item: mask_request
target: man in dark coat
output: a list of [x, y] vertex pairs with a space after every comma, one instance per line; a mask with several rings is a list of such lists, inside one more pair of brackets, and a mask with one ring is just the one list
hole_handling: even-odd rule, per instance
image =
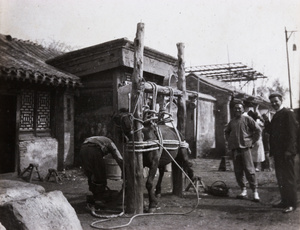
[[112, 140], [106, 137], [102, 136], [93, 136], [86, 139], [85, 140], [81, 147], [80, 156], [81, 164], [84, 170], [85, 175], [88, 177], [88, 181], [89, 189], [93, 194], [95, 200], [102, 200], [105, 195], [106, 186], [107, 186], [106, 168], [105, 161], [103, 157], [110, 153], [116, 161], [122, 170], [123, 160], [122, 156], [115, 145]]
[[280, 203], [272, 206], [278, 208], [283, 208], [283, 213], [287, 213], [291, 212], [295, 210], [297, 206], [297, 189], [295, 169], [295, 157], [297, 153], [297, 141], [298, 123], [295, 116], [294, 112], [290, 109], [283, 107], [282, 102], [282, 95], [278, 93], [272, 93], [269, 97], [272, 106], [276, 111], [276, 112], [271, 121], [270, 126], [266, 128], [270, 134], [270, 156], [274, 156], [275, 170], [276, 176], [279, 188], [281, 199]]

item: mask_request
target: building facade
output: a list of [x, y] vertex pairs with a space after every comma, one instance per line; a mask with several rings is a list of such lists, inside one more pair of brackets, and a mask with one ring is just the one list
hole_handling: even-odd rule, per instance
[[38, 164], [41, 175], [45, 176], [50, 168], [61, 170], [69, 165], [73, 165], [74, 148], [73, 150], [74, 138], [74, 93], [76, 89], [81, 86], [80, 79], [72, 74], [66, 74], [47, 64], [46, 60], [61, 54], [56, 51], [46, 49], [34, 43], [13, 38], [8, 35], [0, 35], [0, 49], [1, 51], [0, 62], [0, 151], [1, 173], [19, 173], [29, 166], [29, 164]]
[[[71, 52], [48, 61], [48, 63], [64, 71], [80, 77], [83, 85], [79, 92], [80, 96], [75, 100], [75, 149], [78, 154], [82, 142], [86, 137], [96, 135], [103, 135], [112, 138], [122, 150], [119, 133], [111, 121], [112, 114], [123, 108], [130, 108], [130, 83], [134, 65], [134, 43], [125, 38], [122, 38], [94, 46]], [[152, 49], [148, 47], [144, 47], [143, 70], [143, 77], [145, 81], [154, 83], [160, 86], [177, 89], [177, 58], [168, 55]], [[201, 135], [196, 131], [194, 119], [196, 115], [194, 103], [197, 94], [195, 93], [187, 93], [190, 95], [187, 101], [187, 108], [189, 116], [189, 125], [187, 125], [187, 131], [186, 139], [194, 149], [193, 157], [197, 157], [197, 150], [196, 146], [197, 138], [195, 135]], [[175, 123], [177, 118], [176, 99], [171, 100], [171, 96], [155, 96], [156, 108], [158, 112], [163, 107], [168, 110], [168, 105], [172, 105], [172, 112]], [[197, 106], [201, 107], [205, 106], [209, 111], [213, 111], [214, 98], [203, 94], [199, 94]], [[154, 98], [154, 93], [145, 93], [144, 98]], [[200, 114], [196, 116], [200, 118]], [[198, 150], [200, 150], [198, 143]]]

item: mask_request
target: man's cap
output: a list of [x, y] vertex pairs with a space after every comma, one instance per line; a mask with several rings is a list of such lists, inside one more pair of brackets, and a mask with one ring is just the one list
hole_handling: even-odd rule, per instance
[[242, 105], [244, 108], [244, 104], [242, 100], [236, 100], [235, 102], [234, 100], [233, 106], [238, 105]]
[[281, 94], [278, 92], [274, 92], [269, 95], [269, 99], [276, 97], [278, 97], [282, 98], [282, 94]]

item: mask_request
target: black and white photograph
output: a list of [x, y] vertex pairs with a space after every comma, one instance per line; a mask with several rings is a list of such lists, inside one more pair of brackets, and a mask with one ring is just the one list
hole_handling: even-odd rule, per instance
[[213, 230], [300, 230], [300, 0], [103, 0], [0, 0], [0, 230], [82, 230], [105, 229], [144, 230], [156, 229]]

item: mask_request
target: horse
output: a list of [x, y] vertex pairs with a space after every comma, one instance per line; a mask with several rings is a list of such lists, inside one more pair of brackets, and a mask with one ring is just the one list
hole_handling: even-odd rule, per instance
[[[187, 143], [182, 141], [182, 135], [174, 128], [168, 126], [162, 122], [154, 122], [150, 119], [143, 122], [142, 134], [144, 143], [152, 143], [149, 150], [145, 146], [142, 150], [143, 154], [143, 167], [148, 167], [149, 171], [146, 183], [146, 187], [149, 199], [149, 203], [148, 212], [152, 213], [157, 209], [158, 199], [161, 195], [161, 185], [166, 165], [172, 162], [173, 158], [180, 165], [192, 180], [194, 177], [194, 173], [192, 169], [192, 163], [189, 159], [190, 150]], [[113, 117], [114, 122], [120, 127], [127, 140], [132, 143], [134, 132], [132, 132], [133, 122], [133, 115], [127, 112], [122, 112]], [[158, 168], [159, 170], [159, 177], [154, 191], [154, 179]]]

